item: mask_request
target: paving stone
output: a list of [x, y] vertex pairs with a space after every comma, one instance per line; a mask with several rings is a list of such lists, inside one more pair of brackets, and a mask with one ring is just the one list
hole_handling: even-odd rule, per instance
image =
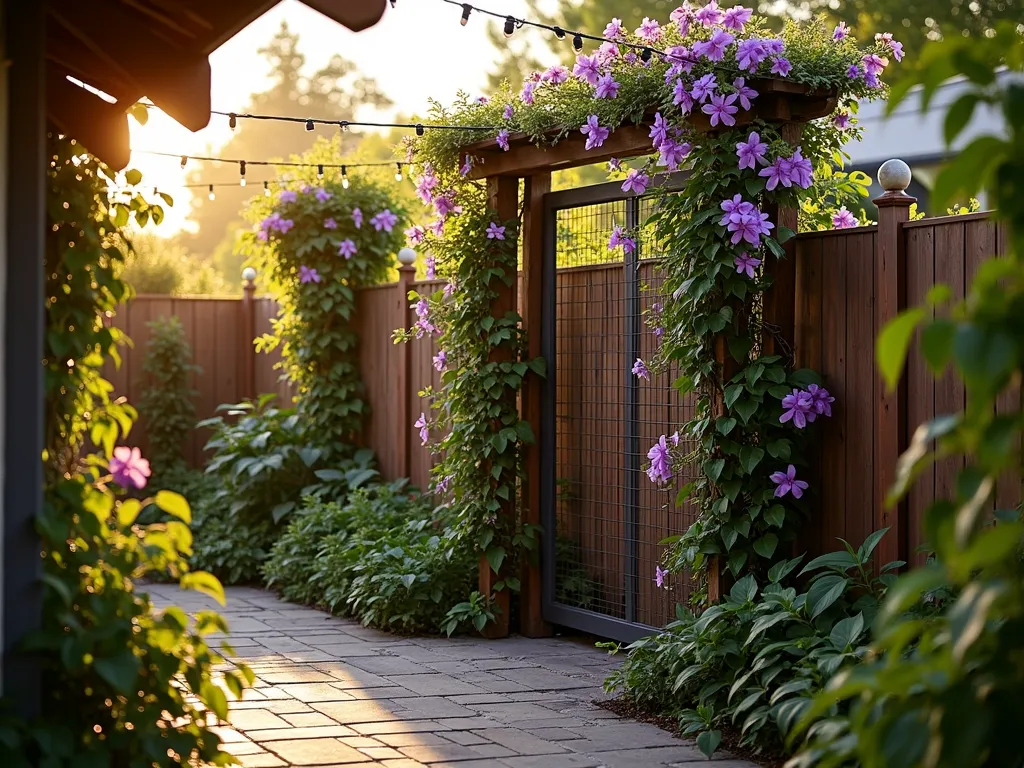
[[298, 727], [305, 727], [324, 726], [336, 724], [329, 717], [319, 712], [306, 712], [304, 713], [284, 715], [283, 719], [287, 721], [290, 725]]
[[510, 756], [516, 756], [517, 753], [501, 745], [490, 743], [471, 745], [470, 749], [482, 756], [490, 758], [500, 758]]
[[[444, 731], [451, 729], [437, 722], [428, 720], [422, 721], [400, 720], [383, 722], [356, 724], [352, 726], [353, 730], [362, 735], [374, 736], [384, 734], [410, 733]], [[459, 719], [465, 721], [471, 719]]]
[[[273, 686], [257, 689], [245, 689], [243, 692], [243, 700], [246, 699], [245, 694], [251, 691], [254, 695], [258, 694], [257, 698], [264, 700], [283, 700], [301, 698], [293, 696], [283, 688], [279, 686]], [[318, 684], [309, 684], [313, 686]]]
[[334, 738], [344, 736], [354, 736], [355, 732], [350, 728], [340, 725], [333, 725], [329, 726], [319, 726], [298, 728], [294, 727], [275, 729], [249, 731], [246, 735], [252, 740], [264, 745], [271, 742], [285, 740], [313, 739]]
[[487, 704], [474, 705], [473, 708], [485, 715], [504, 722], [517, 723], [530, 720], [541, 719], [549, 719], [557, 715], [553, 710], [535, 703], [513, 703]]
[[380, 655], [380, 649], [368, 643], [355, 641], [349, 642], [341, 642], [345, 636], [339, 633], [309, 641], [309, 645], [330, 655], [337, 658], [353, 658], [367, 656], [371, 657]]
[[281, 768], [287, 765], [280, 757], [268, 752], [257, 753], [259, 754], [237, 756], [243, 768]]
[[369, 747], [376, 747], [385, 746], [380, 740], [369, 737], [361, 736], [352, 736], [348, 737], [340, 737], [338, 740], [347, 746], [358, 749], [363, 749]]
[[377, 760], [397, 758], [403, 758], [402, 754], [396, 750], [390, 747], [380, 746], [375, 747], [370, 747], [359, 749], [362, 753], [376, 761]]
[[234, 710], [229, 713], [229, 721], [234, 727], [244, 731], [259, 729], [280, 728], [287, 727], [292, 724], [265, 709], [253, 709], [251, 710]]
[[388, 700], [348, 700], [350, 701], [326, 702], [315, 702], [311, 705], [320, 712], [326, 715], [336, 722], [346, 724], [377, 722], [396, 719], [394, 711], [397, 707]]
[[369, 758], [357, 750], [343, 744], [335, 739], [317, 739], [275, 742], [270, 750], [294, 766], [321, 765], [333, 765], [366, 762], [371, 762]]
[[421, 697], [402, 699], [394, 704], [400, 709], [400, 716], [404, 719], [431, 719], [473, 717], [477, 715], [476, 711], [450, 701], [442, 697], [420, 696]]
[[290, 652], [283, 652], [284, 656], [293, 661], [306, 663], [315, 662], [325, 662], [334, 660], [337, 655], [316, 649], [309, 649]]
[[589, 679], [585, 680], [575, 679], [562, 675], [552, 673], [551, 671], [539, 668], [521, 668], [502, 671], [500, 675], [504, 678], [523, 685], [532, 690], [538, 691], [547, 690], [562, 691], [568, 688], [584, 688], [593, 687], [594, 681]]
[[422, 664], [399, 657], [389, 656], [378, 656], [372, 657], [368, 656], [353, 659], [349, 664], [364, 671], [388, 677], [393, 675], [422, 674], [423, 670]]
[[384, 760], [379, 764], [385, 768], [425, 768], [424, 764], [409, 758], [400, 758], [402, 759], [388, 760]]
[[472, 662], [477, 669], [487, 671], [496, 671], [520, 668], [537, 668], [538, 665], [532, 661], [521, 659], [497, 658], [499, 659], [479, 659]]
[[398, 700], [408, 698], [420, 698], [420, 695], [406, 689], [395, 686], [390, 687], [372, 688], [366, 688], [344, 687], [344, 690], [356, 699], [389, 699]]
[[[634, 748], [600, 752], [597, 756], [607, 768], [650, 768], [654, 766], [663, 766], [671, 762], [687, 764], [688, 759], [693, 768], [698, 768], [698, 762], [702, 766], [708, 766], [708, 760], [695, 748], [689, 748], [681, 743], [679, 747]], [[721, 763], [716, 762], [711, 764], [716, 768], [720, 768]]]
[[469, 730], [490, 727], [496, 724], [494, 720], [486, 717], [464, 717], [462, 718], [440, 719], [436, 721], [446, 729], [454, 731], [457, 730]]
[[237, 756], [263, 753], [266, 751], [259, 745], [250, 741], [237, 741], [235, 742], [225, 742], [220, 746], [224, 751]]
[[395, 645], [388, 648], [388, 653], [408, 660], [423, 663], [429, 663], [447, 661], [451, 660], [450, 656], [411, 643], [406, 645]]
[[[600, 758], [585, 755], [573, 754], [558, 754], [556, 755], [548, 755], [509, 757], [502, 759], [503, 764], [512, 768], [598, 768], [603, 765]], [[649, 765], [644, 768], [656, 768]]]
[[350, 688], [389, 687], [396, 685], [386, 678], [339, 661], [326, 662], [314, 664], [314, 668], [321, 672], [329, 674], [333, 679], [333, 684], [341, 689]]
[[388, 679], [395, 684], [420, 694], [444, 696], [460, 694], [481, 693], [481, 688], [471, 685], [441, 674], [413, 674], [411, 675], [389, 675]]
[[431, 733], [396, 733], [392, 734], [382, 734], [374, 738], [389, 746], [396, 747], [420, 745], [431, 745], [453, 743], [447, 736], [443, 737], [439, 735]]
[[479, 671], [471, 662], [446, 660], [447, 661], [429, 662], [425, 664], [425, 668], [441, 673], [446, 674], [457, 675], [461, 678], [462, 674]]
[[219, 726], [209, 728], [212, 732], [219, 736], [222, 741], [227, 742], [239, 742], [248, 741], [245, 735], [233, 728]]
[[503, 746], [520, 755], [539, 755], [563, 753], [568, 751], [564, 746], [537, 737], [517, 728], [504, 728], [493, 727], [474, 731], [474, 733], [490, 741]]
[[324, 681], [323, 683], [308, 683], [281, 685], [279, 689], [291, 697], [311, 704], [316, 702], [353, 700], [355, 698], [343, 690]]
[[546, 727], [542, 728], [529, 728], [525, 730], [532, 735], [544, 741], [555, 742], [573, 740], [581, 738], [578, 734], [563, 727]]
[[445, 738], [454, 743], [465, 745], [469, 745], [491, 743], [485, 738], [471, 731], [454, 731], [445, 733]]
[[287, 715], [312, 712], [312, 708], [304, 703], [290, 697], [281, 699], [269, 700], [265, 699], [244, 701], [230, 701], [230, 712], [251, 709], [263, 709], [279, 715]]
[[[531, 720], [522, 724], [523, 730], [532, 731], [538, 729], [573, 729], [593, 724], [591, 722], [578, 717], [568, 717], [556, 714], [555, 716], [549, 719], [543, 719]], [[572, 738], [579, 738], [575, 734]]]
[[469, 694], [446, 696], [448, 700], [461, 705], [482, 704], [501, 703], [510, 701], [509, 697], [503, 694], [486, 693], [482, 694]]
[[478, 759], [482, 757], [481, 753], [477, 751], [475, 747], [456, 744], [449, 744], [445, 745], [421, 745], [398, 748], [403, 755], [427, 764], [445, 761], [457, 761]]

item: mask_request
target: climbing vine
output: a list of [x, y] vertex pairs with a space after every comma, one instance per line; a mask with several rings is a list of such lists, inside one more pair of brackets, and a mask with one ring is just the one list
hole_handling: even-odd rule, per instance
[[[596, 51], [580, 53], [572, 70], [558, 65], [530, 76], [519, 90], [506, 83], [491, 99], [462, 96], [452, 109], [434, 104], [434, 119], [482, 127], [470, 140], [491, 136], [506, 152], [516, 131], [544, 146], [579, 131], [589, 149], [600, 148], [618, 126], [649, 123], [654, 156], [630, 168], [615, 159], [609, 164], [629, 194], [657, 193], [657, 170], [689, 172], [682, 194], [660, 193], [652, 215], [634, 232], [616, 226], [607, 247], [634, 250], [641, 238], [651, 237], [662, 254], [666, 279], [647, 319], [660, 344], [654, 360], [633, 362], [633, 373], [646, 379], [675, 367], [684, 373], [673, 385], [696, 398], [695, 417], [686, 425], [672, 425], [650, 450], [647, 473], [652, 482], [667, 487], [682, 461], [696, 462], [701, 473], [675, 500], [695, 503], [698, 521], [679, 538], [667, 559], [669, 570], [705, 567], [709, 555], [719, 555], [730, 572], [763, 571], [795, 536], [807, 510], [810, 425], [829, 417], [834, 399], [813, 371], [795, 370], [790, 349], [763, 311], [777, 262], [794, 231], [775, 219], [780, 208], [802, 209], [809, 229], [856, 226], [859, 220], [850, 210], [867, 191], [867, 178], [842, 171], [844, 142], [857, 137], [857, 102], [885, 94], [880, 77], [890, 58], [902, 59], [902, 46], [889, 35], [877, 35], [871, 47], [860, 48], [844, 24], [831, 29], [820, 17], [804, 24], [789, 22], [779, 35], [747, 7], [719, 8], [714, 1], [701, 8], [679, 7], [664, 26], [649, 18], [631, 34], [614, 18], [603, 32], [606, 40]], [[434, 204], [440, 217], [427, 231], [415, 227], [410, 236], [448, 254], [459, 269], [485, 264], [489, 250], [455, 243], [470, 223], [474, 237], [481, 238], [489, 219], [482, 194], [462, 196], [460, 181], [478, 160], [462, 150], [467, 137], [431, 131], [409, 146], [426, 165], [418, 187], [425, 202]], [[774, 80], [803, 84], [811, 95], [835, 97], [835, 111], [784, 137], [782, 126], [749, 117]], [[493, 380], [452, 374], [438, 402], [445, 413], [486, 397]], [[455, 303], [424, 302], [424, 312], [445, 306], [446, 334], [463, 333], [485, 313], [462, 314]], [[460, 474], [439, 474], [440, 484], [480, 483], [481, 466], [467, 453]], [[451, 456], [462, 450], [456, 442], [441, 441]], [[621, 43], [650, 47], [641, 51]]]

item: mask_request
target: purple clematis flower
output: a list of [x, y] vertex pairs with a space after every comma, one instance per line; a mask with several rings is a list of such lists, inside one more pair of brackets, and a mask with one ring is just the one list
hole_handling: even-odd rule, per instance
[[586, 151], [602, 146], [604, 142], [608, 137], [610, 133], [610, 129], [599, 125], [599, 120], [597, 115], [591, 115], [587, 118], [587, 122], [580, 129], [583, 134], [587, 135], [585, 146]]
[[689, 33], [690, 27], [695, 17], [693, 11], [687, 3], [670, 12], [670, 20], [676, 24], [681, 37], [686, 37]]
[[603, 33], [603, 37], [612, 40], [620, 40], [625, 37], [626, 31], [622, 24], [622, 20], [618, 18], [613, 18], [606, 26]]
[[445, 226], [445, 219], [439, 218], [428, 225], [428, 229], [437, 237], [443, 237]]
[[425, 261], [425, 275], [427, 280], [432, 280], [436, 279], [436, 258], [432, 255], [428, 255]]
[[607, 249], [612, 250], [621, 245], [625, 253], [633, 253], [636, 249], [636, 241], [626, 235], [624, 229], [620, 226], [614, 226]]
[[773, 58], [772, 62], [771, 73], [784, 77], [788, 76], [792, 70], [792, 66], [788, 59], [780, 56]]
[[832, 121], [835, 127], [841, 130], [845, 130], [849, 128], [851, 124], [851, 118], [850, 114], [844, 111], [840, 111], [834, 116]]
[[662, 31], [658, 22], [645, 16], [640, 26], [635, 31], [636, 35], [645, 41], [653, 43], [661, 39], [662, 35]]
[[762, 61], [766, 59], [769, 54], [764, 41], [756, 38], [743, 40], [738, 43], [736, 55], [737, 63], [740, 69], [750, 72], [755, 72]]
[[626, 180], [622, 184], [621, 189], [626, 192], [631, 192], [640, 195], [644, 194], [650, 182], [650, 177], [637, 169], [632, 169], [628, 172]]
[[891, 33], [877, 33], [874, 40], [881, 45], [888, 47], [898, 62], [904, 58], [904, 52], [902, 43], [896, 41]]
[[651, 464], [647, 471], [647, 473], [652, 482], [659, 484], [664, 484], [671, 480], [673, 476], [671, 468], [671, 458], [668, 447], [666, 435], [662, 435], [652, 448], [648, 452], [647, 457], [651, 460]]
[[710, 61], [719, 62], [724, 60], [726, 47], [735, 41], [735, 36], [720, 29], [714, 31], [710, 39], [706, 42], [701, 42], [695, 43], [692, 47], [694, 54], [707, 57]]
[[334, 196], [329, 192], [322, 188], [318, 188], [315, 193], [315, 198], [320, 202], [325, 202], [331, 199]]
[[736, 96], [738, 97], [741, 107], [745, 110], [750, 110], [752, 105], [750, 101], [759, 95], [757, 91], [745, 84], [745, 78], [736, 78], [733, 82], [733, 87], [736, 88]]
[[749, 22], [752, 16], [753, 10], [737, 5], [725, 11], [724, 17], [722, 24], [724, 28], [740, 32], [744, 30], [745, 24]]
[[553, 84], [560, 84], [566, 82], [571, 74], [566, 67], [560, 65], [556, 65], [545, 70], [541, 77], [542, 81], [549, 82]]
[[447, 282], [443, 290], [443, 295], [445, 299], [451, 298], [457, 290], [456, 284], [452, 282]]
[[610, 73], [600, 76], [595, 89], [595, 97], [599, 99], [612, 99], [616, 98], [620, 87], [619, 83], [615, 81], [612, 75]]
[[385, 231], [390, 233], [395, 225], [398, 221], [398, 216], [393, 213], [388, 209], [385, 209], [373, 217], [370, 222], [374, 227], [376, 231]]
[[751, 279], [755, 278], [755, 268], [760, 265], [761, 260], [750, 255], [745, 251], [736, 256], [734, 261], [737, 273], [744, 273]]
[[808, 386], [807, 391], [811, 398], [814, 408], [816, 414], [828, 417], [832, 417], [831, 404], [836, 400], [826, 389], [816, 384], [812, 384]]
[[784, 496], [788, 493], [792, 493], [793, 497], [798, 499], [802, 497], [803, 493], [808, 487], [807, 482], [796, 479], [796, 471], [794, 465], [790, 464], [786, 472], [775, 472], [770, 475], [770, 480], [777, 485], [774, 496], [780, 498]]
[[151, 472], [149, 461], [143, 458], [138, 447], [118, 446], [113, 449], [113, 454], [107, 465], [114, 481], [124, 488], [130, 488], [141, 489], [145, 487]]
[[590, 56], [583, 54], [578, 54], [573, 70], [573, 74], [581, 80], [585, 81], [591, 85], [596, 85], [601, 73], [599, 63], [596, 56]]
[[716, 0], [712, 0], [707, 5], [695, 12], [694, 17], [706, 27], [710, 27], [720, 24], [724, 21], [725, 15], [723, 11], [719, 8]]
[[325, 229], [336, 229], [338, 225], [335, 219], [330, 217], [324, 220], [323, 225]]
[[460, 176], [465, 177], [469, 174], [472, 169], [474, 164], [474, 160], [473, 156], [467, 154], [463, 163], [460, 169]]
[[769, 233], [775, 226], [768, 219], [768, 214], [761, 213], [755, 208], [752, 212], [730, 215], [727, 230], [733, 233], [730, 242], [734, 245], [744, 241], [756, 247], [760, 244], [760, 237]]
[[851, 64], [847, 71], [847, 77], [850, 79], [857, 79], [861, 77], [863, 73], [859, 66], [856, 64]]
[[748, 137], [746, 142], [739, 142], [736, 146], [739, 162], [738, 167], [740, 170], [747, 169], [755, 169], [758, 162], [764, 161], [765, 156], [768, 149], [768, 144], [760, 140], [760, 135], [756, 132], [751, 132]]
[[435, 369], [440, 372], [445, 370], [447, 366], [447, 355], [444, 350], [440, 350], [433, 358], [433, 365]]
[[436, 484], [435, 489], [436, 493], [441, 494], [445, 494], [452, 480], [452, 476], [448, 475], [441, 478]]
[[310, 268], [303, 265], [300, 268], [300, 283], [304, 284], [312, 282], [317, 283], [321, 282], [321, 277], [315, 268]]
[[733, 105], [737, 98], [736, 94], [723, 95], [719, 94], [711, 96], [711, 103], [706, 104], [702, 107], [702, 111], [706, 114], [710, 116], [710, 123], [713, 128], [720, 123], [726, 126], [731, 126], [735, 125], [735, 118], [732, 116], [738, 112], [738, 107]]
[[357, 229], [361, 229], [363, 221], [363, 213], [358, 207], [352, 210], [351, 216], [354, 224]]
[[707, 74], [695, 81], [691, 91], [691, 95], [695, 101], [702, 102], [706, 101], [715, 91], [718, 85], [716, 76], [713, 74]]
[[850, 34], [850, 29], [844, 21], [840, 21], [833, 31], [833, 41], [839, 41], [844, 39]]
[[650, 372], [646, 364], [641, 358], [637, 358], [636, 361], [632, 367], [632, 373], [639, 378], [649, 381], [650, 379]]
[[656, 565], [655, 579], [654, 579], [657, 588], [664, 588], [669, 573], [666, 569], [662, 569], [661, 567]]
[[434, 173], [431, 166], [428, 162], [424, 167], [423, 175], [418, 180], [416, 186], [416, 192], [424, 204], [429, 204], [432, 202], [433, 190], [439, 185], [439, 179]]
[[455, 203], [454, 192], [449, 191], [434, 198], [435, 209], [439, 217], [444, 218], [451, 214], [460, 214], [463, 210], [462, 206]]
[[595, 55], [601, 64], [606, 65], [610, 65], [615, 59], [619, 57], [620, 53], [619, 47], [613, 42], [606, 41], [599, 46]]
[[666, 167], [670, 170], [676, 170], [679, 164], [690, 152], [692, 148], [690, 144], [685, 142], [681, 143], [673, 139], [669, 138], [659, 146], [659, 157], [657, 165]]
[[357, 248], [354, 242], [350, 239], [346, 239], [340, 244], [338, 253], [346, 258], [346, 260], [351, 258], [357, 252]]
[[802, 156], [802, 149], [797, 147], [790, 158], [790, 176], [794, 184], [804, 189], [809, 188], [813, 182], [813, 167], [810, 160]]
[[507, 120], [511, 120], [514, 114], [514, 110], [513, 105], [509, 104], [505, 106], [503, 113], [503, 119]]
[[621, 161], [616, 158], [611, 158], [608, 162], [608, 168], [609, 172], [618, 172], [622, 170]]
[[655, 149], [659, 148], [662, 143], [668, 138], [668, 124], [658, 111], [655, 115], [649, 136], [653, 141], [653, 145]]
[[805, 428], [807, 423], [814, 420], [814, 405], [811, 395], [803, 390], [793, 389], [791, 393], [782, 398], [782, 404], [783, 412], [779, 419], [780, 423], [786, 423], [792, 421], [794, 426], [799, 429]]
[[282, 190], [278, 195], [278, 202], [283, 204], [296, 202], [297, 198], [297, 193], [292, 190]]
[[422, 445], [426, 445], [429, 439], [429, 429], [425, 414], [421, 412], [420, 416], [414, 423], [414, 427], [418, 428]]
[[737, 194], [731, 199], [725, 200], [719, 205], [725, 214], [720, 221], [720, 226], [726, 226], [732, 220], [739, 220], [739, 216], [754, 213], [756, 209], [753, 203], [743, 200], [741, 194]]
[[537, 82], [529, 80], [524, 83], [520, 96], [520, 100], [527, 105], [533, 105], [535, 101], [534, 92], [537, 86]]
[[424, 228], [419, 225], [414, 225], [404, 231], [408, 242], [412, 245], [418, 245], [422, 243], [426, 233]]
[[685, 115], [691, 111], [694, 104], [694, 100], [687, 89], [683, 80], [678, 78], [673, 89], [673, 103], [681, 108], [681, 110]]
[[880, 75], [888, 63], [885, 59], [875, 54], [867, 54], [862, 58], [862, 62], [865, 72], [876, 75]]
[[834, 229], [855, 228], [858, 224], [857, 220], [853, 214], [843, 205], [832, 218], [832, 222]]
[[761, 170], [758, 175], [767, 178], [766, 189], [771, 192], [781, 184], [785, 187], [791, 187], [793, 182], [791, 177], [792, 171], [792, 165], [789, 159], [778, 155], [773, 162], [767, 167]]
[[500, 226], [495, 222], [490, 222], [486, 230], [487, 239], [505, 240], [505, 232], [506, 228], [504, 226]]
[[509, 151], [509, 131], [506, 129], [501, 129], [496, 136], [496, 142], [503, 151]]

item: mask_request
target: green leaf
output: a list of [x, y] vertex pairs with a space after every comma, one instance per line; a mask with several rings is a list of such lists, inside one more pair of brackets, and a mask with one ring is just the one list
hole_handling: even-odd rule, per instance
[[725, 466], [725, 460], [721, 458], [717, 459], [709, 459], [704, 464], [704, 471], [706, 476], [714, 482], [717, 482]]
[[721, 733], [715, 729], [711, 731], [705, 731], [699, 734], [697, 738], [697, 746], [706, 757], [711, 758], [715, 753], [721, 742]]
[[921, 335], [921, 347], [924, 357], [932, 372], [938, 375], [942, 373], [952, 355], [954, 336], [956, 332], [956, 324], [946, 319], [937, 319], [924, 328]]
[[730, 599], [739, 603], [744, 603], [752, 601], [757, 594], [758, 586], [753, 576], [748, 574], [734, 584], [729, 593]]
[[271, 511], [273, 520], [275, 524], [278, 523], [292, 512], [296, 506], [296, 502], [285, 502], [275, 506]]
[[730, 417], [719, 417], [716, 421], [715, 426], [717, 431], [724, 436], [728, 435], [737, 424], [737, 419]]
[[401, 577], [401, 583], [407, 588], [411, 588], [416, 580], [416, 576], [413, 574], [406, 574]]
[[219, 579], [211, 573], [203, 571], [194, 571], [184, 574], [181, 578], [179, 584], [182, 589], [193, 590], [212, 597], [222, 606], [226, 606], [226, 599], [224, 589]]
[[952, 643], [952, 656], [957, 663], [961, 663], [972, 645], [981, 635], [989, 619], [989, 611], [998, 598], [1006, 591], [1005, 583], [976, 581], [968, 584], [958, 598], [949, 613], [950, 632]]
[[94, 661], [94, 667], [98, 675], [120, 693], [127, 696], [135, 694], [135, 682], [138, 676], [139, 666], [139, 661], [130, 649], [123, 649], [113, 657], [99, 658]]
[[839, 650], [845, 650], [849, 647], [853, 646], [864, 630], [864, 618], [862, 613], [858, 613], [856, 616], [845, 618], [836, 623], [831, 632], [829, 638], [832, 644]]
[[903, 370], [908, 347], [914, 332], [925, 316], [924, 309], [916, 308], [903, 312], [886, 324], [879, 335], [876, 347], [876, 359], [881, 373], [890, 391], [894, 390]]
[[969, 92], [962, 95], [948, 107], [945, 118], [944, 127], [944, 135], [946, 144], [951, 145], [970, 121], [980, 98], [976, 92]]
[[772, 557], [778, 544], [778, 537], [772, 533], [765, 534], [754, 543], [753, 548], [758, 554], [767, 559]]
[[946, 209], [956, 202], [957, 197], [969, 198], [990, 185], [995, 168], [1004, 161], [1010, 148], [1008, 142], [1000, 138], [987, 135], [975, 138], [972, 142], [952, 155], [948, 162], [943, 165], [936, 179], [932, 192], [932, 205], [939, 209]]
[[506, 552], [504, 548], [500, 547], [489, 547], [486, 551], [486, 557], [491, 568], [495, 574], [499, 573], [503, 562], [506, 556]]
[[156, 495], [154, 500], [157, 506], [163, 511], [179, 519], [186, 524], [191, 524], [192, 520], [191, 509], [186, 499], [180, 494], [165, 490], [161, 490]]
[[760, 404], [758, 401], [750, 398], [746, 398], [736, 403], [733, 407], [735, 411], [742, 419], [745, 424], [749, 422], [751, 417], [753, 416]]
[[867, 537], [859, 549], [857, 556], [862, 562], [867, 560], [889, 529], [887, 527], [874, 532]]
[[808, 592], [807, 603], [811, 606], [810, 611], [811, 618], [816, 618], [835, 603], [845, 592], [850, 580], [837, 576], [825, 576], [814, 583]]
[[142, 182], [143, 174], [138, 170], [133, 168], [125, 171], [125, 179], [127, 184], [131, 186], [137, 186]]
[[764, 456], [764, 450], [757, 446], [744, 446], [740, 451], [740, 460], [747, 474], [752, 474]]
[[134, 523], [141, 511], [141, 503], [135, 499], [127, 499], [118, 505], [117, 513], [118, 523], [125, 528], [129, 527]]
[[228, 716], [228, 704], [226, 694], [220, 687], [209, 681], [205, 681], [200, 690], [200, 697], [203, 701], [217, 716], [222, 721], [226, 720]]

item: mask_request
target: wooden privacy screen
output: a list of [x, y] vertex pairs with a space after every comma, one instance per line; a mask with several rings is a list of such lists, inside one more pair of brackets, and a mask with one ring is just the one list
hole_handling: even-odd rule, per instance
[[[877, 227], [863, 227], [850, 230], [802, 234], [797, 237], [797, 321], [795, 347], [798, 364], [821, 371], [826, 386], [836, 398], [832, 419], [825, 420], [821, 434], [823, 443], [812, 486], [820, 490], [803, 546], [814, 554], [836, 549], [838, 536], [856, 545], [879, 526], [874, 500], [880, 491], [876, 430], [889, 428], [877, 410], [883, 387], [875, 364], [874, 341], [880, 329], [875, 306], [878, 293], [876, 262]], [[899, 308], [921, 305], [933, 283], [944, 283], [951, 288], [954, 298], [962, 298], [979, 265], [992, 254], [1003, 252], [1005, 244], [996, 224], [985, 213], [910, 221], [900, 226], [905, 262], [904, 289]], [[910, 350], [900, 398], [901, 423], [896, 425], [906, 442], [918, 425], [938, 415], [961, 411], [965, 402], [964, 386], [948, 372], [937, 380], [925, 365], [916, 337]], [[914, 485], [898, 516], [903, 542], [901, 558], [918, 562], [923, 561], [921, 524], [927, 507], [937, 498], [951, 498], [956, 473], [963, 465], [963, 457], [947, 459], [924, 472]], [[1021, 501], [1019, 480], [1009, 476], [998, 483], [996, 505], [1001, 508], [1014, 507]], [[1008, 392], [1003, 405], [1010, 407], [1016, 396]]]

